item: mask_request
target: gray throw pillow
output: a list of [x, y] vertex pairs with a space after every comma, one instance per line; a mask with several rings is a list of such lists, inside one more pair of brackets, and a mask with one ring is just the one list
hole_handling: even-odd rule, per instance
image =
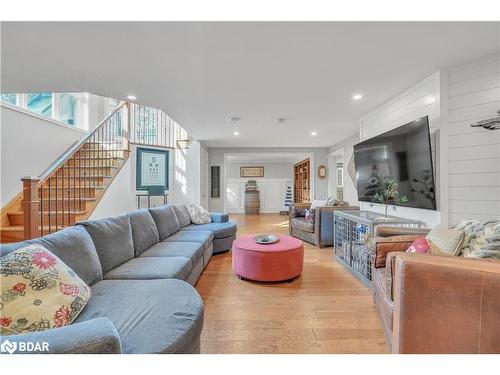
[[76, 224], [83, 226], [91, 236], [97, 251], [102, 267], [103, 275], [125, 262], [134, 258], [134, 249], [129, 216], [123, 215], [121, 216], [91, 221], [81, 222]]
[[135, 252], [135, 256], [137, 256], [154, 245], [159, 242], [159, 233], [153, 218], [147, 209], [140, 209], [127, 213], [128, 218], [129, 217], [131, 226], [133, 243]]

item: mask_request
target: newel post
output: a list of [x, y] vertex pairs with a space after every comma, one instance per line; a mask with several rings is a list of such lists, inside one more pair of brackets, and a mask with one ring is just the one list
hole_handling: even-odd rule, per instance
[[23, 182], [23, 202], [24, 224], [24, 238], [25, 240], [39, 237], [40, 232], [39, 223], [39, 206], [40, 202], [39, 198], [38, 187], [40, 179], [36, 177], [25, 177], [20, 180]]

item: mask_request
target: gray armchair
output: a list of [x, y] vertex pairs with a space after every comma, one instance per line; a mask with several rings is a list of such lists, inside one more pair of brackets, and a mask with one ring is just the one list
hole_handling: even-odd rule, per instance
[[295, 203], [290, 206], [289, 211], [289, 229], [290, 235], [312, 244], [321, 248], [325, 247], [332, 246], [333, 242], [333, 215], [335, 210], [359, 210], [359, 206], [338, 205], [340, 206], [326, 206], [316, 207], [314, 210], [314, 220], [312, 223], [306, 221], [304, 215], [306, 210], [310, 209], [311, 203]]

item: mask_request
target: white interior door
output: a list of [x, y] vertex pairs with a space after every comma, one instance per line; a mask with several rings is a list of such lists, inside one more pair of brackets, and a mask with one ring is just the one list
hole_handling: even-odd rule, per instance
[[226, 194], [226, 199], [227, 211], [239, 209], [240, 205], [240, 184], [236, 182], [229, 182], [227, 183]]
[[283, 183], [279, 182], [270, 182], [266, 184], [265, 197], [266, 206], [265, 207], [266, 212], [277, 213], [281, 211], [283, 205], [282, 201], [283, 193]]

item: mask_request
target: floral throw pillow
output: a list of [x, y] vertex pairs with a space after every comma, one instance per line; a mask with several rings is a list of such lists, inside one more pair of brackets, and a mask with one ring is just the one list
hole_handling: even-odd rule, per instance
[[193, 224], [207, 224], [212, 222], [211, 216], [209, 212], [204, 208], [200, 206], [193, 204], [188, 204], [187, 207], [191, 220]]
[[29, 245], [0, 258], [1, 286], [0, 315], [0, 326], [2, 335], [40, 331], [69, 325], [79, 314], [83, 309], [91, 296], [91, 289], [64, 263], [57, 257], [41, 245]]

